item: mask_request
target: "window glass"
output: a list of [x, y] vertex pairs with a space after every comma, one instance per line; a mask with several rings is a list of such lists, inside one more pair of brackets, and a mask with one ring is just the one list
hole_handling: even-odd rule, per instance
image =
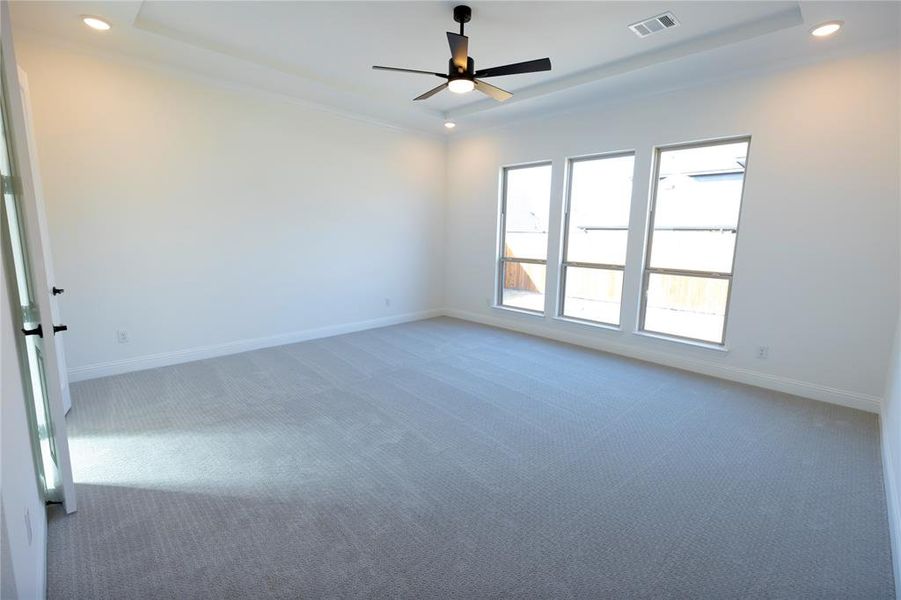
[[724, 325], [729, 283], [728, 279], [722, 279], [650, 273], [649, 277], [646, 303], [645, 330], [717, 343], [721, 343]]
[[503, 278], [502, 295], [502, 305], [529, 310], [543, 312], [545, 300], [545, 287], [546, 265], [540, 264], [509, 261], [504, 263], [505, 267]]
[[622, 293], [623, 271], [619, 270], [573, 267], [565, 267], [565, 288], [563, 314], [569, 317], [615, 325], [620, 324], [620, 306]]
[[551, 171], [551, 165], [542, 165], [533, 167], [506, 169], [505, 206], [504, 256], [514, 258], [546, 259], [547, 249]]
[[654, 212], [654, 237], [651, 249], [650, 267], [702, 271], [731, 272], [748, 146], [747, 142], [662, 151], [659, 156], [659, 169]]
[[503, 306], [538, 312], [544, 312], [545, 287], [551, 177], [552, 170], [550, 163], [525, 167], [512, 167], [504, 169], [502, 187], [502, 224], [501, 255], [498, 260], [499, 276], [498, 303]]
[[563, 265], [563, 286], [561, 314], [567, 317], [619, 326], [623, 275], [627, 249], [634, 166], [634, 154], [625, 154], [570, 160], [570, 176], [566, 216], [566, 234]]
[[576, 161], [571, 162], [571, 172], [569, 206], [569, 223], [566, 258], [567, 262], [580, 262], [613, 265], [625, 265], [633, 177], [634, 155], [628, 155]]
[[749, 140], [660, 150], [657, 156], [657, 178], [653, 205], [649, 260], [646, 266], [645, 291], [642, 320], [643, 330], [716, 343], [723, 343], [727, 303], [730, 290], [749, 142]]

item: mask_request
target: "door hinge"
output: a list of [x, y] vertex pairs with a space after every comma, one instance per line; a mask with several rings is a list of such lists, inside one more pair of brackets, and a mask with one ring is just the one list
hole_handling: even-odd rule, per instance
[[10, 175], [2, 175], [0, 178], [0, 184], [2, 184], [2, 190], [3, 194], [11, 193], [14, 195], [18, 195], [21, 189], [19, 180], [17, 177]]
[[43, 334], [42, 326], [43, 325], [39, 324], [35, 327], [30, 329], [24, 328], [21, 329], [22, 334], [26, 336], [31, 336], [36, 335], [42, 338]]

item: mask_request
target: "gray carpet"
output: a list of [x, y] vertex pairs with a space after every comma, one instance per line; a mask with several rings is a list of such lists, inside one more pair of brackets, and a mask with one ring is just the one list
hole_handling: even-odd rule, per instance
[[80, 506], [75, 516], [52, 515], [49, 543], [49, 597], [90, 599], [213, 598], [893, 598], [893, 587], [876, 415], [678, 371], [452, 319], [436, 319], [80, 383], [73, 387], [75, 405], [68, 421]]

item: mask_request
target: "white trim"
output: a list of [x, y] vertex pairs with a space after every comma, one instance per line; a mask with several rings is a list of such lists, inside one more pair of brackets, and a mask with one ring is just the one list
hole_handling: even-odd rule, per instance
[[493, 304], [491, 308], [516, 314], [520, 314], [543, 319], [545, 315], [544, 311], [540, 311], [515, 307], [499, 304]]
[[633, 347], [610, 339], [551, 327], [547, 323], [523, 319], [511, 320], [454, 309], [446, 309], [445, 314], [452, 317], [530, 334], [676, 368], [737, 382], [875, 413], [880, 413], [881, 397], [799, 380], [734, 366], [716, 363], [692, 356], [678, 356], [667, 352]]
[[[328, 114], [348, 120], [364, 123], [382, 128], [416, 135], [439, 141], [448, 142], [447, 132], [430, 130], [424, 126], [411, 125], [357, 111], [341, 108], [325, 102], [308, 99], [298, 94], [262, 87], [246, 82], [209, 75], [165, 60], [145, 57], [116, 50], [103, 50], [86, 43], [60, 39], [36, 29], [22, 28], [17, 38], [37, 44], [48, 45], [56, 49], [68, 52], [75, 52], [93, 59], [112, 62], [119, 65], [134, 66], [154, 71], [161, 74], [217, 90], [294, 105], [309, 110]], [[441, 112], [431, 109], [420, 108], [421, 113], [427, 118], [444, 119]], [[382, 98], [385, 103], [389, 100]]]
[[70, 382], [74, 382], [154, 368], [244, 352], [344, 334], [436, 317], [445, 314], [442, 310], [434, 309], [362, 321], [333, 325], [264, 337], [239, 340], [217, 344], [190, 348], [70, 368], [68, 372]]
[[631, 333], [640, 336], [680, 344], [703, 349], [716, 351], [728, 354], [729, 350], [726, 346], [709, 342], [705, 342], [697, 339], [683, 338], [678, 337], [646, 330], [636, 330]]
[[886, 496], [886, 503], [892, 552], [892, 558], [895, 581], [896, 599], [901, 600], [901, 493], [900, 482], [896, 480], [889, 434], [884, 416], [880, 415], [881, 430], [882, 460], [884, 472], [884, 484]]
[[[742, 80], [763, 78], [773, 74], [780, 74], [827, 62], [850, 58], [887, 49], [893, 50], [897, 47], [893, 38], [878, 38], [878, 39], [856, 45], [849, 49], [825, 51], [821, 54], [788, 60], [774, 64], [743, 68], [724, 74], [695, 78], [689, 83], [679, 83], [660, 88], [629, 92], [619, 95], [612, 95], [608, 92], [597, 94], [594, 99], [582, 102], [566, 103], [550, 107], [545, 107], [538, 111], [527, 112], [501, 120], [483, 122], [476, 128], [456, 129], [454, 142], [484, 135], [490, 131], [520, 128], [530, 123], [556, 120], [567, 115], [577, 115], [600, 109], [625, 105], [641, 100], [657, 98], [691, 90], [697, 90]], [[449, 111], [443, 114], [447, 118], [453, 118]]]
[[455, 309], [433, 309], [388, 317], [322, 327], [266, 337], [240, 340], [70, 368], [68, 372], [70, 382], [74, 382], [226, 355], [327, 337], [436, 317], [443, 315], [538, 336], [737, 382], [876, 413], [880, 412], [881, 398], [875, 396], [733, 366], [715, 363], [693, 356], [677, 356], [666, 352], [632, 347], [616, 341], [573, 331], [565, 331], [549, 326], [541, 316], [519, 311], [503, 310], [514, 319], [479, 314]]
[[579, 326], [590, 327], [616, 333], [621, 333], [624, 331], [621, 326], [595, 321], [562, 315], [558, 315], [551, 318], [555, 321], [578, 324]]
[[[517, 90], [516, 95], [504, 104], [511, 104], [536, 98], [632, 72], [654, 65], [667, 63], [701, 53], [708, 52], [803, 24], [804, 21], [799, 4], [772, 14], [698, 37], [667, 45], [581, 70], [575, 73]], [[497, 108], [490, 103], [480, 100], [446, 111], [450, 118], [456, 119]]]

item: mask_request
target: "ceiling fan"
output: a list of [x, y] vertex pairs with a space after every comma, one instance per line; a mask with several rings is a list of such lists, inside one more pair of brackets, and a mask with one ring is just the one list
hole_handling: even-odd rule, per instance
[[480, 80], [484, 78], [552, 70], [550, 58], [545, 58], [484, 69], [475, 71], [474, 60], [468, 56], [468, 37], [464, 35], [464, 25], [471, 20], [471, 7], [463, 5], [455, 7], [453, 12], [454, 20], [460, 24], [460, 34], [446, 32], [452, 57], [449, 62], [448, 74], [412, 69], [378, 66], [372, 66], [376, 70], [381, 70], [423, 74], [440, 77], [447, 81], [415, 98], [416, 101], [427, 99], [446, 88], [455, 93], [462, 94], [475, 89], [498, 101], [508, 100], [514, 94]]

